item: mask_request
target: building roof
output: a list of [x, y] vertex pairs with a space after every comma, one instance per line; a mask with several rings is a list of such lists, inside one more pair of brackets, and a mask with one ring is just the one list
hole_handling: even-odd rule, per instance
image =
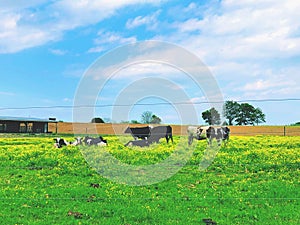
[[29, 117], [18, 117], [4, 116], [0, 116], [0, 121], [12, 121], [29, 122], [44, 122], [53, 123], [57, 123], [57, 121], [55, 120], [45, 119]]

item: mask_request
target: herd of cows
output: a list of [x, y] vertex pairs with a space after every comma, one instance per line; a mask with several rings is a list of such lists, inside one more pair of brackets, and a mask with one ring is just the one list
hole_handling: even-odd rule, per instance
[[[129, 127], [123, 132], [126, 134], [131, 134], [134, 139], [125, 144], [125, 146], [132, 146], [147, 147], [154, 143], [158, 143], [161, 138], [165, 138], [168, 144], [170, 139], [173, 143], [172, 126], [158, 126], [154, 127], [148, 126], [143, 127]], [[207, 140], [208, 145], [212, 145], [213, 140], [216, 140], [219, 146], [220, 146], [222, 142], [226, 143], [229, 139], [230, 129], [225, 126], [190, 126], [187, 128], [188, 138], [188, 144], [191, 145], [194, 139], [199, 140]], [[77, 137], [74, 142], [69, 142], [62, 138], [55, 138], [54, 141], [55, 141], [54, 146], [57, 148], [70, 145], [73, 146], [81, 145], [92, 146], [107, 146], [107, 141], [102, 136], [96, 137], [91, 137], [87, 136], [83, 138]]]

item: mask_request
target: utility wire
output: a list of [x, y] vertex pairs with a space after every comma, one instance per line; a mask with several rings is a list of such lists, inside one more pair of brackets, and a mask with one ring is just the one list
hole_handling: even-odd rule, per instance
[[[37, 109], [64, 109], [85, 108], [96, 108], [117, 107], [125, 107], [132, 106], [132, 104], [104, 104], [102, 105], [97, 104], [93, 105], [65, 105], [43, 106], [39, 106], [17, 107], [4, 107], [0, 108], [0, 111], [11, 110], [18, 110]], [[150, 103], [139, 103], [133, 104], [136, 106], [149, 106], [170, 105], [191, 105], [212, 104], [218, 104], [226, 102], [224, 101], [201, 101], [199, 102], [176, 102], [172, 103], [172, 102]], [[285, 98], [281, 99], [254, 99], [240, 100], [234, 101], [239, 103], [252, 102], [281, 102], [296, 101], [300, 101], [300, 98]]]

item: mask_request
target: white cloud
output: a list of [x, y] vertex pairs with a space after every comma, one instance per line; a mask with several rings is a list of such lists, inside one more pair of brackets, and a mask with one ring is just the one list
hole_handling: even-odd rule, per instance
[[[267, 57], [274, 57], [274, 53], [279, 53], [277, 57], [288, 57], [299, 54], [300, 46], [300, 14], [298, 13], [300, 9], [300, 2], [290, 1], [292, 0], [285, 1], [269, 0], [269, 4], [253, 1], [222, 1], [216, 9], [208, 9], [203, 13], [203, 17], [195, 16], [191, 15], [187, 20], [174, 22], [171, 26], [177, 27], [177, 31], [172, 35], [168, 35], [165, 39], [179, 42], [200, 54], [208, 58], [212, 55], [214, 59], [221, 57], [223, 60], [230, 59], [240, 60], [242, 58], [246, 60]], [[289, 3], [293, 4], [292, 8]]]
[[162, 10], [159, 10], [154, 13], [150, 15], [144, 17], [142, 16], [135, 17], [134, 19], [129, 19], [126, 23], [126, 28], [131, 29], [144, 25], [146, 25], [148, 29], [155, 29], [157, 26], [157, 22], [158, 24], [157, 18], [159, 15], [161, 11]]
[[67, 52], [67, 51], [59, 49], [49, 49], [49, 50], [52, 54], [62, 56], [66, 54]]
[[0, 92], [0, 97], [1, 95], [4, 96], [15, 96], [16, 94], [17, 93], [9, 92]]
[[235, 91], [242, 91], [244, 97], [251, 97], [256, 99], [263, 98], [282, 98], [294, 96], [298, 96], [300, 92], [300, 88], [298, 85], [299, 80], [295, 79], [293, 75], [287, 76], [291, 70], [281, 71], [275, 71], [277, 72], [271, 71], [264, 71], [261, 77], [254, 80], [248, 81], [241, 87], [234, 87]]
[[115, 32], [106, 32], [102, 30], [98, 32], [98, 36], [94, 41], [95, 46], [93, 47], [88, 50], [89, 53], [101, 52], [107, 50], [108, 48], [112, 48], [117, 46], [122, 45], [129, 43], [132, 43], [137, 41], [136, 37], [123, 37], [122, 35]]
[[105, 48], [102, 46], [95, 46], [97, 47], [93, 47], [88, 50], [88, 53], [99, 53], [105, 51]]
[[51, 2], [45, 1], [30, 0], [25, 3], [22, 1], [5, 1], [0, 3], [0, 6], [4, 6], [0, 10], [0, 53], [12, 53], [20, 51], [24, 49], [42, 45], [52, 41], [60, 40], [64, 33], [65, 32], [77, 28], [97, 23], [112, 16], [117, 10], [125, 6], [140, 4], [158, 4], [162, 2], [161, 0], [146, 0], [142, 2], [138, 0], [129, 0], [123, 1], [109, 0], [77, 0], [79, 1], [67, 0], [55, 1]]
[[[291, 0], [283, 1], [275, 0], [259, 1], [245, 0], [247, 1], [225, 0], [216, 5], [212, 4], [201, 16], [195, 14], [184, 20], [180, 21], [174, 21], [171, 25], [175, 33], [159, 36], [159, 40], [165, 40], [177, 43], [197, 54], [209, 67], [216, 76], [222, 87], [225, 96], [229, 96], [236, 95], [237, 97], [254, 95], [258, 98], [267, 97], [267, 98], [299, 95], [299, 89], [295, 84], [295, 80], [299, 80], [298, 71], [290, 72], [290, 68], [299, 68], [298, 59], [300, 52], [300, 7], [300, 2]], [[192, 8], [198, 6], [192, 5]]]
[[73, 102], [73, 99], [69, 98], [67, 98], [67, 97], [63, 99], [63, 102]]

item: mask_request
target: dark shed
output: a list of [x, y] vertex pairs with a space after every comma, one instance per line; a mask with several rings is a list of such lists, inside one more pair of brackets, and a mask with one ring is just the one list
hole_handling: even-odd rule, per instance
[[53, 120], [53, 118], [48, 119], [32, 118], [18, 117], [0, 116], [0, 133], [48, 133], [48, 123], [57, 123], [57, 121]]

